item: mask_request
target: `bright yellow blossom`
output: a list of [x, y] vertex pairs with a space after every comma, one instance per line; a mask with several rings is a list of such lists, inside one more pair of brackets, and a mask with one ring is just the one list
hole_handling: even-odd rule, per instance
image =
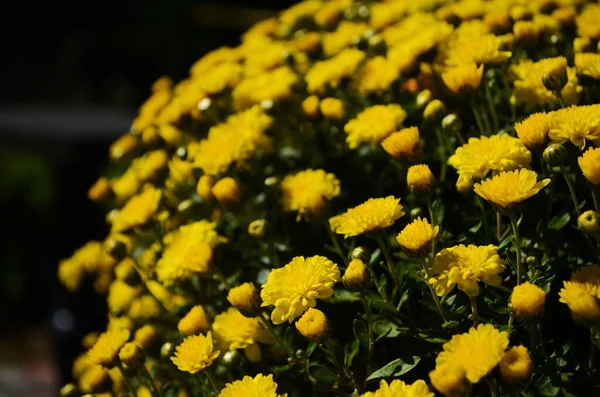
[[481, 324], [476, 328], [471, 328], [468, 333], [453, 336], [451, 340], [443, 345], [443, 351], [436, 357], [436, 367], [440, 367], [446, 365], [459, 365], [463, 367], [466, 373], [466, 377], [472, 383], [478, 382], [496, 367], [504, 355], [504, 351], [508, 345], [509, 341], [509, 337], [508, 333], [504, 331], [500, 332], [492, 324]]
[[585, 319], [594, 320], [600, 317], [600, 265], [590, 265], [577, 272], [573, 273], [571, 280], [564, 282], [564, 287], [560, 292], [560, 302], [567, 304], [574, 316]]
[[262, 326], [257, 318], [248, 318], [241, 314], [236, 308], [231, 307], [226, 311], [221, 313], [216, 316], [213, 323], [212, 328], [215, 340], [220, 349], [224, 351], [239, 349], [244, 349], [255, 343], [274, 343], [272, 335], [266, 330]]
[[162, 197], [162, 193], [159, 189], [153, 188], [149, 188], [140, 194], [131, 198], [112, 220], [112, 225], [111, 232], [119, 232], [127, 230], [137, 226], [141, 226], [148, 222], [155, 214], [159, 206]]
[[375, 144], [379, 143], [397, 129], [406, 117], [406, 113], [400, 105], [395, 104], [391, 105], [377, 105], [367, 108], [357, 115], [357, 117], [351, 120], [345, 125], [344, 130], [348, 134], [346, 141], [351, 149], [355, 149], [362, 143], [368, 143]]
[[178, 323], [177, 328], [183, 336], [188, 336], [197, 334], [208, 331], [210, 327], [210, 322], [202, 305], [197, 305], [192, 307], [189, 311]]
[[407, 185], [412, 193], [417, 193], [424, 192], [431, 188], [432, 185], [435, 180], [434, 176], [431, 170], [427, 164], [418, 164], [410, 167], [407, 172]]
[[380, 381], [378, 390], [362, 394], [361, 397], [434, 397], [434, 393], [430, 391], [426, 383], [422, 380], [418, 380], [411, 384], [407, 384], [400, 380], [397, 379], [392, 381], [388, 384], [384, 379]]
[[320, 101], [318, 96], [314, 95], [310, 95], [302, 101], [302, 110], [305, 116], [309, 118], [317, 118], [319, 115], [319, 109]]
[[100, 335], [96, 342], [88, 352], [87, 354], [87, 358], [90, 364], [97, 364], [107, 366], [111, 364], [116, 359], [120, 349], [128, 340], [130, 336], [130, 331], [126, 329], [119, 329], [117, 330], [110, 330]]
[[302, 314], [310, 307], [316, 307], [316, 299], [326, 299], [333, 295], [333, 285], [340, 280], [340, 273], [336, 264], [322, 256], [316, 256], [305, 258], [300, 256], [292, 259], [292, 261], [282, 268], [272, 270], [268, 277], [267, 282], [262, 286], [261, 297], [263, 301], [262, 306], [274, 305], [276, 307], [271, 314], [271, 318], [274, 324], [280, 324], [286, 321], [291, 322]]
[[276, 394], [277, 385], [273, 380], [273, 375], [266, 376], [259, 374], [253, 378], [249, 376], [245, 376], [242, 380], [238, 380], [232, 383], [228, 383], [223, 390], [222, 389], [218, 397], [239, 397], [243, 396], [270, 397], [287, 397], [287, 394]]
[[141, 288], [131, 286], [120, 280], [115, 280], [110, 286], [107, 300], [109, 309], [114, 312], [123, 312], [128, 310], [134, 299], [140, 296], [142, 292]]
[[227, 301], [234, 307], [247, 317], [254, 317], [259, 312], [260, 304], [260, 296], [254, 284], [247, 282], [235, 287], [230, 290], [227, 296]]
[[453, 290], [456, 285], [469, 296], [473, 297], [478, 295], [480, 290], [478, 283], [480, 280], [489, 285], [498, 286], [501, 284], [502, 280], [499, 274], [503, 272], [505, 268], [506, 261], [500, 258], [497, 252], [497, 247], [492, 245], [484, 246], [478, 246], [472, 245], [466, 246], [461, 244], [450, 248], [446, 248], [439, 252], [434, 259], [429, 283], [433, 285], [438, 296], [442, 296], [446, 295]]
[[544, 306], [546, 299], [546, 292], [539, 287], [528, 282], [526, 282], [514, 287], [511, 298], [511, 305], [514, 312], [521, 317], [533, 317], [538, 315], [543, 312]]
[[349, 209], [343, 214], [330, 218], [329, 222], [332, 230], [339, 234], [343, 234], [347, 237], [355, 236], [377, 230], [386, 228], [394, 224], [397, 219], [404, 215], [399, 199], [392, 196], [384, 198], [370, 198], [365, 202], [353, 208]]
[[235, 109], [244, 109], [259, 104], [264, 100], [278, 101], [286, 99], [290, 97], [292, 93], [292, 87], [298, 80], [298, 76], [289, 68], [284, 66], [270, 71], [263, 72], [254, 76], [249, 77], [241, 81], [234, 89], [232, 93]]
[[120, 176], [116, 178], [110, 179], [111, 188], [115, 195], [118, 202], [124, 202], [136, 194], [142, 183], [138, 180], [136, 175], [133, 169], [129, 168]]
[[349, 264], [342, 278], [342, 281], [345, 287], [352, 290], [359, 290], [364, 287], [369, 277], [368, 269], [366, 267], [363, 261], [359, 259], [353, 259]]
[[327, 318], [323, 312], [314, 308], [309, 308], [296, 323], [295, 326], [301, 335], [302, 335], [308, 339], [317, 341], [323, 338], [328, 333], [328, 322]]
[[352, 86], [360, 93], [365, 94], [376, 93], [380, 94], [387, 90], [394, 81], [398, 79], [399, 75], [399, 70], [394, 64], [382, 56], [378, 56], [369, 60], [356, 72], [352, 78]]
[[314, 19], [316, 24], [322, 27], [327, 27], [333, 25], [339, 17], [342, 12], [352, 4], [352, 0], [333, 0], [324, 3], [316, 13], [315, 12]]
[[545, 113], [537, 113], [531, 114], [524, 120], [519, 123], [515, 124], [515, 129], [519, 138], [526, 147], [530, 148], [544, 144], [552, 124], [552, 118], [551, 114]]
[[508, 350], [507, 350], [499, 364], [500, 373], [502, 378], [510, 382], [517, 382], [528, 378], [532, 370], [532, 362], [526, 347], [521, 345], [512, 347]]
[[549, 132], [549, 137], [553, 140], [562, 143], [569, 141], [578, 147], [583, 149], [588, 141], [594, 141], [600, 138], [600, 104], [593, 104], [595, 105], [573, 106], [558, 110], [552, 113], [552, 126]]
[[111, 188], [110, 183], [107, 178], [101, 177], [92, 185], [88, 191], [87, 195], [90, 200], [94, 202], [99, 203], [104, 201], [111, 197], [112, 193], [113, 193]]
[[284, 210], [289, 211], [297, 211], [299, 217], [319, 214], [324, 208], [327, 202], [340, 195], [340, 182], [333, 174], [327, 173], [323, 170], [318, 170], [308, 169], [295, 174], [286, 176], [281, 183], [282, 198]]
[[406, 250], [415, 253], [430, 245], [437, 235], [439, 230], [439, 226], [432, 227], [429, 223], [427, 219], [422, 219], [419, 217], [409, 224], [397, 235], [396, 239], [399, 245]]
[[420, 148], [420, 137], [418, 127], [408, 127], [391, 134], [381, 142], [382, 148], [391, 156], [397, 159], [405, 157], [409, 158], [413, 157]]
[[368, 27], [365, 23], [357, 23], [345, 21], [342, 21], [334, 32], [324, 34], [322, 42], [324, 54], [328, 57], [334, 56], [342, 50], [359, 40], [363, 34], [367, 31]]
[[84, 393], [89, 393], [101, 391], [106, 385], [109, 380], [109, 377], [106, 369], [99, 365], [92, 365], [87, 368], [80, 378], [78, 383], [80, 391]]
[[341, 100], [332, 97], [328, 97], [321, 100], [319, 106], [320, 111], [324, 118], [333, 121], [342, 121], [344, 118], [346, 113], [344, 104]]
[[492, 34], [482, 36], [478, 37], [473, 40], [461, 43], [449, 51], [448, 56], [445, 63], [450, 66], [465, 64], [493, 64], [503, 62], [512, 56], [511, 51], [501, 51], [502, 41], [500, 38]]
[[184, 296], [182, 296], [170, 291], [160, 283], [151, 279], [146, 282], [146, 287], [155, 298], [164, 306], [166, 310], [172, 312], [176, 311], [189, 302]]
[[226, 177], [219, 180], [212, 186], [211, 193], [215, 198], [222, 206], [226, 206], [231, 205], [236, 203], [240, 200], [241, 192], [240, 187], [238, 183], [234, 178], [230, 177]]
[[579, 36], [595, 40], [600, 39], [600, 25], [597, 23], [600, 19], [600, 5], [596, 4], [587, 4], [579, 16], [576, 17], [577, 32]]
[[136, 299], [132, 300], [128, 313], [131, 318], [137, 320], [145, 320], [158, 317], [161, 311], [161, 307], [158, 301], [152, 296], [148, 294], [145, 294]]
[[429, 373], [430, 380], [432, 385], [437, 390], [444, 396], [451, 397], [468, 391], [470, 385], [468, 380], [466, 377], [466, 371], [460, 363], [453, 363], [449, 362], [438, 366], [434, 370]]
[[323, 2], [320, 0], [304, 0], [290, 7], [282, 12], [279, 16], [280, 21], [287, 26], [292, 27], [299, 20], [303, 18], [310, 17], [314, 16], [321, 8], [323, 6]]
[[327, 60], [316, 62], [306, 74], [305, 79], [309, 93], [322, 94], [330, 87], [334, 88], [337, 87], [341, 80], [346, 77], [352, 76], [355, 70], [365, 57], [365, 53], [357, 49], [351, 48], [342, 51], [335, 56]]
[[545, 179], [541, 181], [537, 182], [537, 174], [533, 171], [526, 169], [522, 169], [509, 172], [502, 172], [488, 179], [474, 185], [474, 192], [492, 204], [505, 208], [509, 208], [533, 196], [550, 183], [550, 179]]
[[210, 330], [205, 337], [203, 334], [187, 337], [180, 345], [176, 347], [176, 354], [170, 360], [177, 366], [179, 370], [193, 374], [203, 370], [207, 367], [211, 365], [214, 360], [219, 356], [220, 352], [218, 351], [213, 351], [213, 342]]
[[474, 92], [479, 87], [483, 73], [483, 64], [478, 67], [474, 62], [447, 68], [442, 74], [442, 78], [447, 87], [454, 93], [458, 94], [470, 92]]
[[584, 75], [597, 80], [600, 79], [600, 54], [594, 53], [575, 53], [575, 66], [579, 74]]

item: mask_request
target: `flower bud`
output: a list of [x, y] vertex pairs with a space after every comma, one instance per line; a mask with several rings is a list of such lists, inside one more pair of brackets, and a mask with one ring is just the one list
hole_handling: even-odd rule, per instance
[[600, 215], [593, 210], [586, 211], [578, 217], [578, 227], [582, 232], [590, 234], [595, 234], [600, 232]]
[[369, 274], [367, 269], [364, 263], [361, 259], [353, 259], [349, 264], [342, 278], [342, 282], [347, 289], [357, 291], [362, 289], [365, 285], [369, 278]]
[[196, 192], [203, 200], [207, 201], [213, 199], [212, 189], [215, 183], [214, 178], [209, 175], [204, 175], [200, 177], [200, 178], [196, 187]]
[[248, 282], [240, 285], [231, 289], [228, 294], [227, 299], [230, 304], [237, 309], [245, 316], [250, 318], [258, 316], [260, 313], [260, 306], [261, 302], [259, 294], [255, 287], [252, 283]]
[[214, 196], [217, 200], [222, 206], [226, 206], [231, 205], [236, 203], [240, 200], [241, 192], [238, 184], [236, 180], [230, 177], [225, 177], [216, 182], [211, 191]]
[[322, 115], [327, 119], [333, 121], [340, 121], [344, 119], [345, 115], [345, 108], [344, 103], [340, 100], [336, 98], [332, 98], [328, 97], [323, 99], [320, 103], [320, 110]]
[[97, 340], [99, 335], [98, 332], [90, 332], [84, 336], [82, 340], [82, 344], [84, 348], [89, 349], [95, 344]]
[[317, 309], [313, 308], [309, 308], [296, 323], [295, 325], [299, 332], [305, 337], [310, 340], [319, 341], [327, 334], [328, 329], [327, 318], [324, 313]]
[[241, 360], [241, 356], [238, 350], [230, 350], [226, 352], [223, 355], [222, 361], [225, 366], [229, 368], [235, 368], [240, 365]]
[[423, 108], [429, 104], [433, 98], [431, 91], [429, 89], [425, 89], [418, 94], [416, 98], [416, 105], [419, 109]]
[[565, 160], [567, 155], [567, 151], [562, 144], [557, 143], [553, 143], [547, 146], [543, 153], [543, 158], [546, 163], [553, 167], [563, 164]]
[[109, 150], [109, 154], [110, 158], [114, 161], [118, 161], [126, 157], [133, 157], [139, 148], [141, 143], [139, 139], [135, 136], [129, 133], [124, 135], [119, 138], [110, 146]]
[[261, 238], [264, 236], [265, 230], [266, 220], [264, 219], [258, 219], [253, 221], [252, 221], [248, 227], [248, 234], [253, 237], [257, 238]]
[[142, 349], [133, 342], [128, 342], [120, 349], [119, 354], [119, 359], [125, 364], [130, 367], [135, 367], [139, 364], [142, 357], [143, 353]]
[[209, 319], [206, 315], [204, 308], [200, 305], [195, 305], [197, 306], [192, 307], [188, 313], [179, 321], [178, 325], [178, 329], [180, 333], [184, 336], [196, 335], [197, 334], [208, 331], [210, 327]]
[[166, 359], [170, 357], [174, 354], [175, 350], [175, 346], [172, 342], [167, 342], [162, 345], [160, 350], [160, 354], [162, 358]]
[[458, 364], [444, 364], [434, 369], [429, 375], [431, 383], [442, 395], [449, 397], [459, 395], [468, 391], [469, 389], [469, 382], [466, 377], [466, 372], [464, 368]]
[[319, 117], [319, 98], [315, 95], [311, 95], [305, 99], [302, 103], [302, 110], [305, 116], [312, 119]]
[[100, 177], [88, 191], [88, 198], [92, 201], [96, 203], [104, 203], [113, 197], [114, 195], [108, 179], [104, 177]]
[[159, 336], [158, 331], [152, 325], [146, 324], [138, 329], [135, 333], [133, 342], [140, 347], [145, 350], [149, 348], [158, 340]]
[[574, 53], [582, 53], [589, 52], [590, 50], [591, 45], [591, 41], [589, 38], [585, 37], [579, 37], [574, 39], [573, 44], [573, 49]]
[[117, 260], [121, 260], [126, 257], [128, 253], [128, 249], [126, 243], [118, 239], [114, 236], [110, 236], [104, 243], [104, 249], [106, 253]]
[[435, 99], [429, 103], [425, 108], [423, 114], [424, 118], [429, 121], [434, 121], [439, 119], [443, 117], [446, 112], [446, 109], [444, 103], [438, 99]]
[[545, 88], [550, 91], [556, 92], [560, 92], [564, 88], [568, 81], [567, 69], [567, 65], [566, 58], [561, 57], [557, 61], [553, 68], [544, 73], [542, 77], [542, 82]]
[[363, 261], [368, 261], [369, 259], [369, 253], [367, 249], [364, 247], [361, 246], [354, 248], [351, 254], [353, 260], [354, 259], [359, 259]]
[[258, 343], [252, 343], [254, 344], [249, 344], [244, 350], [244, 354], [250, 363], [257, 363], [261, 361], [262, 357], [262, 353], [260, 347]]
[[459, 175], [456, 185], [457, 191], [460, 193], [466, 193], [472, 190], [474, 183], [473, 178], [469, 175]]
[[79, 380], [79, 388], [81, 392], [85, 393], [89, 393], [102, 391], [109, 385], [110, 378], [106, 370], [100, 365], [91, 365], [85, 372]]
[[435, 179], [428, 165], [424, 164], [420, 164], [412, 166], [408, 169], [407, 176], [407, 184], [410, 191], [415, 194], [422, 193], [429, 191]]
[[511, 301], [512, 310], [520, 317], [529, 318], [540, 315], [543, 311], [546, 298], [546, 292], [539, 287], [528, 282], [516, 286], [513, 290]]
[[415, 207], [411, 209], [410, 214], [410, 218], [413, 219], [417, 219], [417, 218], [422, 216], [423, 214], [423, 209], [420, 207]]
[[454, 113], [450, 113], [442, 119], [442, 127], [446, 133], [451, 134], [455, 134], [461, 132], [463, 126], [462, 122], [458, 116]]
[[60, 397], [74, 397], [79, 395], [79, 393], [75, 384], [71, 383], [66, 383], [60, 390]]
[[514, 24], [513, 29], [514, 37], [520, 44], [525, 45], [531, 45], [535, 44], [540, 34], [540, 30], [537, 24], [531, 21], [519, 21]]
[[509, 382], [514, 383], [524, 380], [531, 374], [532, 366], [531, 359], [527, 350], [524, 346], [521, 345], [515, 346], [506, 351], [499, 364], [500, 373], [503, 379]]

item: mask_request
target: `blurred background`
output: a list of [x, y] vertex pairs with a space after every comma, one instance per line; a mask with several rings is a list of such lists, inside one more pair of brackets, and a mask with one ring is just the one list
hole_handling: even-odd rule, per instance
[[110, 142], [128, 129], [139, 105], [148, 95], [151, 83], [164, 74], [178, 80], [184, 78], [191, 64], [209, 50], [225, 45], [237, 45], [240, 34], [253, 24], [292, 4], [290, 0], [221, 0], [207, 1], [179, 0], [61, 1], [24, 1], [4, 3], [0, 18], [0, 29], [3, 46], [0, 74], [0, 242], [0, 397], [35, 397], [56, 396], [60, 386], [69, 380], [72, 360], [82, 350], [80, 340], [86, 333], [104, 328], [106, 310], [103, 297], [95, 295], [91, 286], [84, 286], [78, 294], [70, 294], [57, 282], [57, 262], [91, 239], [102, 239], [107, 231], [102, 210], [87, 200], [86, 191], [108, 166], [107, 151]]

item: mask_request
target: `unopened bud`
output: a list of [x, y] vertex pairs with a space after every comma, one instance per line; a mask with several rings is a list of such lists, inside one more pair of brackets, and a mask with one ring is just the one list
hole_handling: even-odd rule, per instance
[[228, 302], [242, 313], [245, 317], [257, 317], [260, 313], [260, 305], [261, 303], [260, 296], [256, 288], [253, 284], [248, 282], [233, 288], [229, 291], [227, 298]]
[[419, 109], [423, 108], [429, 104], [433, 98], [431, 91], [429, 89], [425, 89], [418, 94], [416, 98], [416, 105]]
[[599, 220], [600, 216], [596, 211], [588, 210], [579, 216], [578, 221], [578, 227], [582, 232], [590, 234], [595, 234], [600, 232], [600, 224]]
[[443, 118], [442, 123], [442, 127], [446, 133], [451, 134], [455, 134], [461, 132], [463, 126], [462, 122], [458, 116], [454, 113], [450, 113]]
[[561, 144], [557, 143], [551, 143], [543, 152], [543, 158], [546, 163], [553, 167], [555, 166], [559, 166], [563, 164], [565, 160], [567, 155], [567, 151], [565, 147]]
[[425, 119], [429, 121], [434, 121], [439, 119], [445, 115], [446, 109], [444, 103], [438, 99], [433, 99], [425, 108], [423, 114]]

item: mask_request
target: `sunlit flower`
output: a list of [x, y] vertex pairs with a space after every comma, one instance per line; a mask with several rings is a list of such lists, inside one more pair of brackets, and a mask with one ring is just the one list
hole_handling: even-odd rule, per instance
[[211, 192], [215, 199], [223, 206], [227, 206], [232, 205], [236, 203], [240, 200], [241, 192], [240, 187], [238, 183], [234, 178], [230, 177], [226, 177], [218, 180], [211, 188]]
[[299, 20], [303, 18], [310, 17], [314, 15], [320, 10], [324, 3], [320, 0], [304, 0], [288, 8], [282, 12], [279, 16], [280, 21], [284, 24], [290, 27], [293, 27], [295, 23]]
[[579, 16], [576, 17], [577, 32], [579, 36], [589, 38], [595, 40], [600, 38], [600, 25], [597, 23], [600, 19], [600, 6], [596, 4], [587, 4]]
[[329, 86], [333, 88], [337, 87], [342, 79], [352, 76], [355, 70], [365, 57], [365, 53], [357, 49], [350, 48], [342, 51], [335, 56], [329, 59], [315, 63], [305, 75], [305, 79], [307, 84], [308, 92], [312, 93], [323, 94]]
[[407, 185], [411, 191], [411, 192], [416, 193], [423, 192], [429, 190], [435, 180], [435, 178], [431, 170], [427, 164], [420, 164], [409, 167], [407, 174]]
[[594, 53], [575, 53], [575, 66], [579, 74], [581, 74], [597, 80], [600, 79], [600, 54]]
[[505, 268], [506, 261], [500, 258], [497, 252], [497, 247], [492, 245], [484, 246], [478, 246], [472, 245], [466, 246], [461, 244], [450, 248], [445, 248], [437, 254], [434, 260], [431, 273], [432, 277], [429, 281], [435, 288], [437, 295], [442, 296], [451, 292], [456, 285], [469, 296], [477, 296], [480, 289], [478, 283], [480, 280], [489, 285], [498, 286], [501, 284], [502, 280], [499, 274], [503, 272]]
[[543, 145], [548, 135], [548, 132], [552, 125], [552, 115], [547, 113], [535, 113], [530, 115], [525, 119], [519, 123], [515, 124], [515, 129], [519, 138], [526, 147], [530, 148]]
[[242, 380], [238, 380], [232, 383], [228, 383], [223, 390], [222, 389], [218, 397], [239, 397], [243, 396], [270, 397], [287, 397], [287, 394], [280, 395], [276, 393], [277, 385], [273, 380], [273, 375], [266, 376], [259, 374], [253, 378], [249, 376], [245, 376]]
[[170, 360], [176, 365], [179, 370], [193, 374], [203, 370], [207, 367], [211, 365], [214, 360], [219, 356], [220, 352], [218, 351], [213, 351], [213, 342], [210, 330], [205, 337], [203, 334], [186, 337], [183, 342], [176, 347], [175, 355]]
[[146, 287], [155, 298], [164, 306], [166, 310], [172, 312], [176, 311], [188, 303], [188, 300], [183, 296], [170, 291], [160, 283], [151, 279], [146, 282]]
[[514, 287], [511, 298], [511, 305], [514, 312], [521, 317], [533, 317], [538, 315], [543, 312], [546, 299], [546, 292], [539, 287], [528, 282], [526, 282]]
[[357, 117], [351, 120], [345, 125], [344, 130], [348, 135], [346, 140], [351, 149], [357, 148], [362, 142], [367, 143], [376, 144], [380, 142], [397, 129], [406, 117], [406, 113], [400, 105], [394, 104], [390, 105], [377, 105], [367, 108], [357, 115]]
[[128, 310], [134, 299], [141, 295], [142, 289], [138, 287], [131, 286], [120, 280], [115, 280], [109, 288], [109, 291], [107, 299], [109, 309], [114, 312], [123, 312]]
[[114, 193], [117, 200], [120, 203], [124, 202], [129, 199], [137, 193], [140, 188], [141, 184], [132, 168], [128, 168], [122, 175], [116, 178], [111, 179], [110, 184], [111, 184], [111, 188]]
[[499, 63], [506, 60], [512, 56], [511, 51], [501, 51], [502, 40], [492, 34], [488, 34], [459, 44], [450, 51], [446, 60], [446, 65], [477, 64]]
[[405, 157], [409, 158], [415, 155], [420, 148], [420, 139], [418, 127], [407, 127], [390, 135], [381, 142], [382, 148], [391, 156], [397, 159]]
[[302, 110], [305, 116], [311, 118], [317, 118], [319, 114], [319, 109], [320, 101], [318, 96], [314, 95], [310, 95], [303, 100], [302, 105]]
[[436, 357], [436, 368], [446, 365], [459, 365], [464, 368], [468, 380], [472, 383], [477, 383], [493, 369], [500, 362], [509, 343], [509, 337], [508, 333], [504, 331], [500, 332], [492, 324], [481, 324], [476, 328], [471, 328], [468, 333], [453, 336], [451, 340], [443, 345], [443, 351]]
[[267, 100], [276, 101], [288, 99], [292, 94], [292, 88], [300, 77], [289, 68], [284, 66], [273, 70], [263, 72], [254, 76], [248, 77], [241, 81], [234, 89], [232, 93], [235, 109], [244, 109], [259, 104], [263, 101]]
[[268, 277], [267, 282], [262, 286], [261, 297], [263, 301], [262, 306], [274, 305], [276, 307], [271, 314], [272, 323], [280, 324], [286, 321], [291, 322], [302, 314], [310, 307], [316, 307], [316, 299], [328, 299], [333, 293], [333, 285], [340, 280], [340, 273], [336, 264], [322, 256], [316, 256], [305, 258], [300, 256], [295, 258], [282, 268], [272, 270]]
[[470, 385], [468, 380], [466, 377], [466, 371], [460, 363], [454, 363], [448, 362], [438, 366], [434, 370], [429, 373], [430, 380], [433, 387], [445, 396], [450, 397], [464, 393], [468, 391]]
[[371, 4], [369, 24], [374, 30], [380, 30], [397, 21], [402, 17], [409, 7], [404, 1], [388, 1], [390, 2], [375, 3]]
[[340, 181], [332, 174], [320, 169], [316, 170], [308, 169], [295, 174], [286, 176], [281, 183], [281, 187], [283, 206], [286, 211], [298, 211], [298, 217], [305, 215], [313, 215], [317, 214], [323, 210], [327, 202], [340, 195]]
[[153, 188], [149, 188], [140, 194], [131, 198], [112, 220], [112, 224], [111, 233], [120, 232], [139, 226], [146, 224], [155, 214], [158, 209], [162, 197], [162, 193], [159, 189]]
[[537, 174], [533, 171], [526, 169], [521, 169], [508, 172], [502, 172], [488, 179], [474, 185], [474, 192], [491, 203], [504, 208], [509, 208], [533, 196], [550, 183], [550, 179], [545, 179], [541, 181], [537, 182]]
[[109, 381], [109, 377], [106, 369], [99, 365], [91, 365], [87, 367], [79, 380], [78, 384], [80, 391], [84, 393], [88, 393], [97, 392], [101, 390], [106, 386]]
[[210, 327], [210, 321], [208, 318], [204, 309], [202, 305], [196, 305], [191, 308], [188, 312], [178, 323], [177, 328], [183, 336], [188, 336], [197, 334], [208, 331]]
[[600, 104], [593, 104], [595, 105], [573, 106], [558, 110], [552, 113], [552, 126], [549, 132], [549, 137], [553, 140], [562, 143], [569, 141], [580, 148], [584, 148], [587, 142], [600, 139]]
[[397, 235], [396, 239], [398, 243], [402, 248], [411, 252], [415, 253], [430, 245], [437, 235], [439, 230], [439, 226], [432, 227], [429, 223], [427, 219], [422, 219], [419, 217], [409, 224]]
[[310, 340], [315, 340], [317, 341], [321, 339], [327, 334], [328, 328], [328, 322], [327, 318], [323, 312], [314, 308], [309, 308], [295, 324], [295, 326], [301, 335]]
[[145, 294], [132, 301], [128, 313], [130, 317], [136, 320], [147, 320], [152, 318], [156, 318], [160, 315], [161, 311], [161, 307], [158, 301], [152, 296], [148, 294]]
[[315, 13], [314, 18], [316, 24], [322, 27], [327, 27], [333, 25], [339, 17], [342, 12], [352, 4], [352, 0], [334, 0], [323, 3], [319, 10]]
[[430, 391], [426, 383], [422, 380], [418, 380], [411, 384], [407, 384], [400, 380], [397, 379], [392, 381], [388, 384], [385, 380], [380, 380], [379, 387], [376, 391], [363, 394], [360, 397], [434, 397], [434, 393]]
[[342, 278], [342, 281], [345, 287], [352, 290], [358, 290], [362, 288], [368, 280], [369, 276], [368, 270], [365, 265], [363, 261], [359, 259], [354, 259], [350, 261], [350, 262]]
[[342, 21], [334, 32], [324, 34], [322, 42], [323, 44], [323, 52], [328, 57], [335, 55], [345, 48], [358, 41], [363, 34], [367, 31], [368, 27], [366, 24], [346, 21]]
[[510, 382], [517, 382], [529, 377], [532, 370], [532, 362], [526, 347], [519, 345], [520, 346], [515, 346], [507, 350], [499, 364], [500, 373], [503, 379], [507, 380]]
[[475, 178], [485, 178], [490, 171], [500, 172], [503, 171], [509, 171], [528, 166], [531, 162], [531, 153], [519, 139], [506, 134], [494, 135], [490, 137], [470, 138], [467, 144], [461, 146], [456, 151], [448, 160], [449, 164], [456, 168], [459, 174]]
[[153, 326], [149, 324], [145, 324], [136, 330], [133, 340], [135, 343], [143, 349], [146, 350], [151, 346], [158, 340], [159, 336], [157, 329]]
[[364, 94], [377, 93], [381, 93], [389, 88], [392, 83], [399, 78], [398, 68], [391, 62], [382, 56], [378, 56], [369, 60], [354, 74], [352, 82], [354, 88], [359, 92]]
[[324, 118], [334, 121], [340, 121], [344, 119], [346, 112], [344, 103], [340, 100], [336, 98], [328, 97], [320, 101], [319, 107], [320, 111]]
[[241, 314], [236, 308], [231, 307], [226, 311], [221, 313], [216, 316], [213, 323], [212, 328], [215, 340], [219, 348], [224, 351], [239, 349], [244, 349], [255, 343], [273, 343], [273, 337], [268, 331], [264, 329], [257, 318], [248, 318]]
[[347, 237], [359, 235], [364, 233], [386, 228], [394, 224], [397, 219], [404, 215], [401, 204], [398, 202], [401, 200], [391, 196], [384, 198], [371, 198], [362, 204], [348, 210], [343, 214], [333, 217], [329, 220], [332, 230], [339, 234], [343, 234]]
[[600, 266], [596, 265], [592, 265], [586, 267], [579, 271], [573, 273], [571, 280], [564, 282], [564, 287], [560, 292], [560, 302], [567, 304], [574, 316], [585, 319], [593, 320], [600, 317]]
[[447, 68], [442, 74], [442, 78], [447, 87], [454, 93], [458, 94], [470, 92], [474, 92], [480, 85], [483, 72], [483, 63], [479, 67], [474, 63], [470, 63]]
[[116, 360], [118, 353], [121, 348], [128, 340], [130, 336], [130, 331], [126, 329], [116, 329], [114, 330], [110, 330], [100, 335], [96, 342], [88, 352], [87, 357], [89, 364], [97, 364], [107, 366], [114, 362]]

